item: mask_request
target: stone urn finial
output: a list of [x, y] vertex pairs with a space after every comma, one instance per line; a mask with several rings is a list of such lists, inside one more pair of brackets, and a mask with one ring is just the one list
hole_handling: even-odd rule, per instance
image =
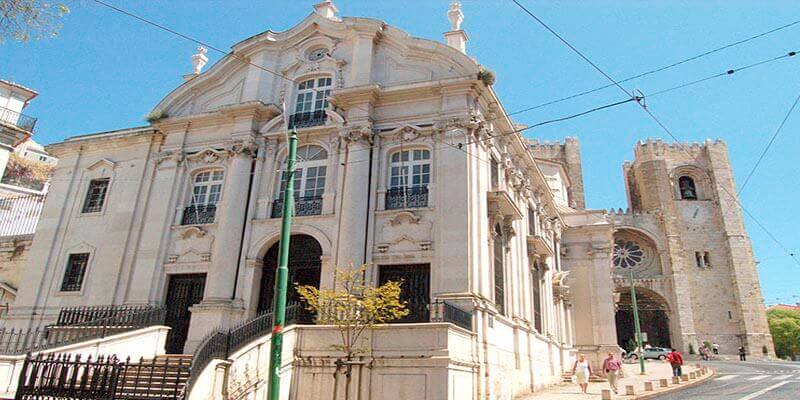
[[198, 46], [196, 54], [192, 55], [191, 59], [193, 67], [193, 74], [198, 75], [202, 72], [203, 67], [208, 63], [208, 57], [206, 56], [207, 50], [204, 46]]

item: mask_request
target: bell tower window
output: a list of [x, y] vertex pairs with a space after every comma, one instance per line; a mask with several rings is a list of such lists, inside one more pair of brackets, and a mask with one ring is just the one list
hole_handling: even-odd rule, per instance
[[680, 198], [684, 200], [696, 200], [698, 199], [696, 187], [694, 179], [688, 176], [681, 176], [678, 181], [678, 183], [680, 194]]

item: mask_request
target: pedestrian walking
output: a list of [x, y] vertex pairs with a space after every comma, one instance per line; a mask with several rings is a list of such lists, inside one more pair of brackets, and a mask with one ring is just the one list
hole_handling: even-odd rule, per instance
[[604, 361], [603, 366], [603, 372], [607, 379], [612, 390], [616, 395], [618, 392], [617, 382], [620, 376], [622, 366], [620, 361], [614, 357], [613, 352], [608, 352], [607, 357]]
[[572, 374], [575, 378], [576, 383], [579, 385], [583, 393], [586, 394], [588, 386], [588, 380], [592, 373], [591, 366], [586, 358], [584, 354], [579, 354], [577, 359], [573, 365]]
[[673, 376], [681, 377], [682, 373], [682, 369], [681, 366], [683, 365], [683, 361], [682, 356], [676, 349], [672, 348], [670, 353], [668, 353], [666, 357], [672, 368], [673, 372]]
[[699, 348], [699, 350], [700, 356], [702, 360], [707, 361], [709, 360], [708, 349], [704, 346], [706, 345], [701, 345]]
[[719, 345], [715, 342], [712, 343], [712, 348], [713, 354], [718, 355], [719, 353]]
[[746, 351], [744, 347], [742, 346], [740, 346], [738, 350], [739, 356], [740, 361], [746, 361]]

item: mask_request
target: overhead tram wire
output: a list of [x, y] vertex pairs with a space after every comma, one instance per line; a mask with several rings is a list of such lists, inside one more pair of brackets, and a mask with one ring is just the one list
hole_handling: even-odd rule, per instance
[[[579, 56], [629, 97], [636, 99], [634, 94], [630, 93], [615, 80], [580, 51], [565, 39], [542, 20], [516, 0], [511, 0], [522, 10], [557, 38], [575, 53]], [[723, 186], [719, 186], [742, 210], [747, 215], [777, 244], [800, 266], [800, 262], [792, 251], [791, 251], [770, 231], [742, 204], [735, 194], [732, 193]], [[636, 101], [639, 106], [643, 110], [655, 121], [657, 125], [675, 141], [677, 145], [693, 159], [697, 162], [697, 157], [693, 156], [683, 144], [653, 113], [650, 109], [640, 102]]]
[[751, 178], [763, 160], [779, 134], [782, 130], [787, 121], [795, 109], [797, 105], [800, 100], [800, 95], [799, 93], [794, 102], [790, 108], [765, 147], [761, 153], [757, 161], [746, 177], [741, 186], [737, 194], [741, 195]]
[[[227, 52], [206, 42], [180, 32], [121, 8], [100, 0], [91, 0], [100, 5], [144, 23], [220, 53], [224, 55], [229, 55], [247, 64], [296, 84], [296, 80], [262, 66], [255, 64], [233, 52]], [[684, 63], [716, 52], [769, 34], [799, 24], [800, 20], [793, 22], [730, 44], [717, 48], [654, 70], [649, 71], [621, 81], [622, 82], [665, 70]], [[692, 85], [724, 75], [719, 74], [679, 86], [657, 92], [649, 95], [650, 97]], [[598, 110], [590, 110], [586, 112], [571, 116], [543, 122], [527, 127], [528, 129], [577, 117]], [[738, 71], [787, 57], [787, 55], [778, 57], [747, 66], [739, 68]], [[572, 98], [606, 88], [615, 85], [612, 84], [568, 98]], [[510, 116], [542, 106], [542, 105], [506, 114]], [[506, 134], [518, 133], [515, 130]], [[353, 153], [361, 150], [350, 150]], [[556, 32], [547, 28], [554, 34]], [[515, 1], [520, 7], [525, 8]], [[534, 15], [528, 14], [539, 20]], [[793, 52], [788, 56], [794, 56]], [[608, 108], [604, 106], [598, 109]], [[363, 161], [353, 161], [354, 163]], [[567, 42], [559, 37], [562, 41]]]
[[[772, 29], [710, 50], [672, 63], [667, 65], [650, 70], [618, 81], [616, 82], [623, 83], [670, 69], [695, 60], [741, 44], [745, 43], [794, 26], [800, 24], [800, 19], [792, 22]], [[612, 83], [564, 97], [556, 99], [509, 113], [508, 116], [516, 115], [575, 98], [581, 97], [616, 85]], [[520, 4], [515, 1], [516, 4], [524, 9]]]

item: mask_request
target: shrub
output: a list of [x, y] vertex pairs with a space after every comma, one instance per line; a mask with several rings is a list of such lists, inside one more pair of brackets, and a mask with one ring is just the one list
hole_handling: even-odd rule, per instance
[[496, 81], [496, 77], [494, 73], [490, 70], [481, 67], [477, 75], [478, 80], [481, 80], [486, 86], [490, 86], [494, 84]]
[[154, 109], [147, 115], [145, 119], [151, 124], [168, 117], [168, 114], [162, 110], [158, 109]]
[[0, 182], [11, 185], [18, 186], [34, 190], [42, 190], [45, 184], [50, 178], [53, 172], [54, 166], [33, 161], [12, 153], [9, 158], [5, 171]]

